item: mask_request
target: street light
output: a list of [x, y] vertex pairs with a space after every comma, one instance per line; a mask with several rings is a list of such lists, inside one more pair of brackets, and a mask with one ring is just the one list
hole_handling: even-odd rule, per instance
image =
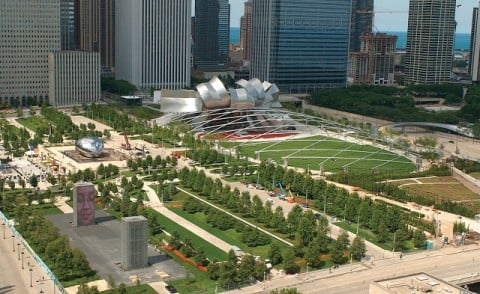
[[3, 239], [6, 239], [5, 234], [5, 226], [7, 225], [4, 223], [6, 222], [2, 223], [3, 231]]
[[12, 238], [12, 249], [14, 253], [15, 251], [15, 235], [12, 234], [11, 236]]
[[22, 251], [21, 254], [22, 268], [23, 270], [24, 268], [24, 251]]
[[31, 268], [29, 269], [30, 275], [30, 287], [33, 287], [33, 278], [32, 280], [33, 273], [33, 269]]
[[18, 241], [17, 246], [18, 259], [20, 262], [20, 244]]

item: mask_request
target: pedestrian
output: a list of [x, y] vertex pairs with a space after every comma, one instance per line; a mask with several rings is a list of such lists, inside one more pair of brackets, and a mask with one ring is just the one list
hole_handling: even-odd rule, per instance
[[403, 254], [401, 252], [399, 256], [400, 258], [401, 261], [403, 257]]

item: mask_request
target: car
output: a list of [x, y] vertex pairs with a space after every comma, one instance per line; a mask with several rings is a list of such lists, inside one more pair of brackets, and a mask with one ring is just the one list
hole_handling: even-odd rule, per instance
[[166, 285], [165, 288], [169, 293], [178, 293], [178, 292], [174, 286], [170, 285]]
[[255, 188], [259, 190], [264, 190], [264, 187], [260, 184], [256, 184]]
[[309, 208], [309, 205], [306, 203], [301, 203], [301, 205], [300, 206], [304, 208]]

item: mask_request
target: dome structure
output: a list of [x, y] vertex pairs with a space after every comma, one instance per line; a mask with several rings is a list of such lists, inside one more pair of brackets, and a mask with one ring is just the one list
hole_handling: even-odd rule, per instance
[[90, 137], [84, 137], [77, 140], [75, 146], [77, 151], [81, 153], [83, 156], [88, 157], [98, 157], [102, 155], [103, 149], [103, 141], [98, 137], [88, 136]]

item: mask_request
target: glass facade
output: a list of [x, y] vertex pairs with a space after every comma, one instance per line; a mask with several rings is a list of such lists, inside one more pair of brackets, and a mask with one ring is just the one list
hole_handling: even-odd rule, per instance
[[222, 71], [226, 69], [228, 65], [229, 42], [230, 26], [230, 6], [227, 0], [196, 0], [195, 7], [194, 49], [194, 60], [196, 68], [205, 71]]
[[320, 88], [337, 87], [342, 87], [346, 85], [351, 9], [351, 0], [259, 0], [253, 2], [252, 31], [251, 76], [277, 84], [282, 92], [310, 92]]

